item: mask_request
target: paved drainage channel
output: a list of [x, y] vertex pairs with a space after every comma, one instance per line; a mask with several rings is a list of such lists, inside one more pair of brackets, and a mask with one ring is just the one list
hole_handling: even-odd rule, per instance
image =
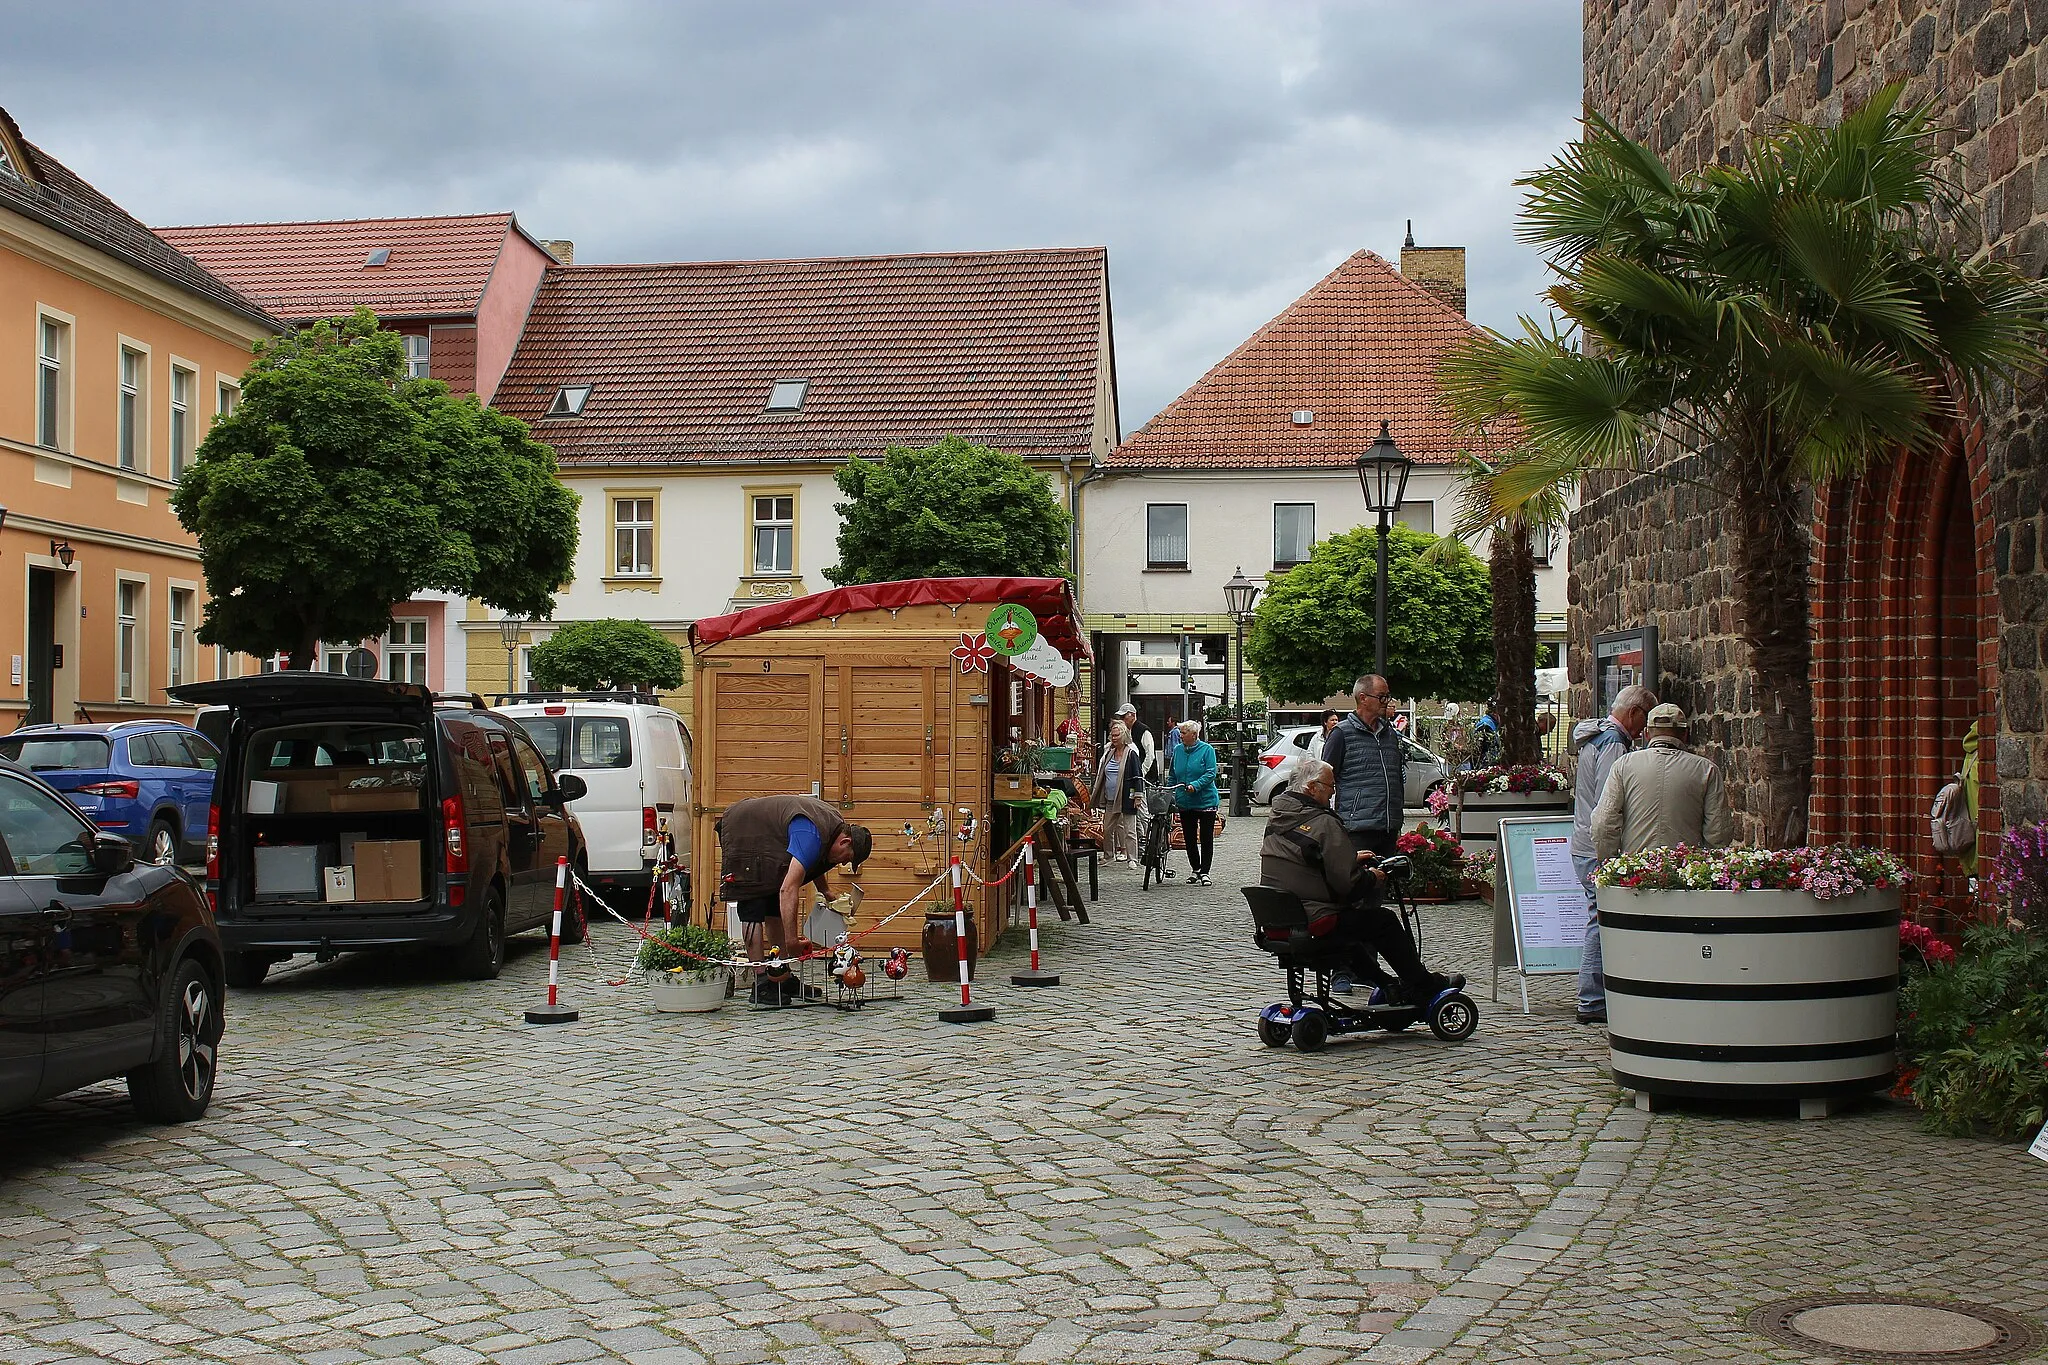
[[1773, 1341], [1824, 1356], [1853, 1361], [1941, 1361], [1959, 1365], [2020, 1360], [2033, 1354], [2044, 1342], [2040, 1328], [2013, 1314], [1984, 1306], [1877, 1295], [1805, 1296], [1766, 1304], [1750, 1311], [1746, 1326]]

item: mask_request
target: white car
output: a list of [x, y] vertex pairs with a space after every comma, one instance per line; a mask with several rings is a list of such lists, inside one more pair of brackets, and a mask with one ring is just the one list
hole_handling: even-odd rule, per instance
[[[1303, 756], [1321, 757], [1323, 745], [1320, 726], [1285, 727], [1261, 755], [1251, 795], [1253, 803], [1270, 806], [1274, 793], [1284, 789]], [[1443, 782], [1446, 770], [1443, 760], [1415, 742], [1403, 736], [1402, 745], [1407, 762], [1404, 773], [1404, 805], [1410, 808], [1424, 806], [1429, 791]]]
[[502, 698], [494, 710], [519, 722], [554, 772], [577, 774], [587, 784], [587, 794], [571, 803], [587, 842], [588, 875], [600, 889], [622, 893], [613, 903], [626, 912], [642, 910], [664, 835], [672, 838], [686, 874], [690, 866], [692, 778], [690, 734], [677, 714], [641, 693], [519, 694]]

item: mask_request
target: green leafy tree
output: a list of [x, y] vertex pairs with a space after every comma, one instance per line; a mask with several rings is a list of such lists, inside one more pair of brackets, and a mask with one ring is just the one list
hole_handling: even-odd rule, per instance
[[1673, 456], [1694, 456], [1693, 480], [1728, 502], [1734, 534], [1734, 593], [1753, 676], [1754, 733], [1762, 759], [1763, 842], [1787, 847], [1804, 843], [1814, 758], [1809, 581], [1811, 490], [1899, 452], [1938, 448], [1977, 405], [1986, 387], [2038, 362], [2047, 320], [2037, 287], [2002, 261], [1961, 259], [1935, 243], [1936, 222], [1966, 209], [1936, 169], [1934, 139], [1924, 109], [1899, 110], [1900, 88], [1886, 87], [1835, 126], [1793, 124], [1750, 143], [1742, 167], [1714, 166], [1681, 177], [1597, 115], [1558, 159], [1530, 177], [1520, 236], [1545, 249], [1559, 282], [1547, 295], [1565, 330], [1524, 320], [1520, 338], [1482, 337], [1447, 355], [1440, 379], [1455, 413], [1475, 424], [1510, 414], [1526, 444], [1499, 464], [1478, 517], [1482, 525], [1602, 469], [1677, 478]]
[[675, 643], [639, 620], [603, 619], [566, 623], [532, 648], [531, 673], [535, 687], [543, 691], [578, 690], [676, 689], [682, 685], [685, 669], [681, 650]]
[[838, 471], [834, 481], [850, 500], [836, 506], [842, 522], [838, 539], [839, 563], [823, 571], [829, 581], [841, 585], [926, 577], [977, 576], [1057, 576], [1064, 571], [1069, 522], [1047, 479], [1014, 455], [949, 435], [935, 445], [921, 448], [889, 447], [880, 461], [854, 459]]
[[[1274, 582], [1258, 605], [1244, 653], [1268, 697], [1309, 703], [1350, 689], [1356, 677], [1371, 670], [1374, 653], [1374, 597], [1378, 535], [1376, 528], [1361, 528], [1318, 542], [1307, 561]], [[1432, 551], [1439, 539], [1395, 524], [1388, 537], [1388, 682], [1397, 697], [1484, 697], [1493, 682], [1492, 605], [1487, 565], [1456, 542]]]
[[402, 342], [362, 311], [262, 343], [243, 381], [241, 406], [214, 425], [172, 497], [181, 525], [197, 536], [211, 596], [198, 639], [254, 655], [288, 652], [293, 667], [312, 667], [321, 640], [352, 641], [384, 632], [392, 606], [428, 589], [457, 592], [514, 615], [545, 616], [570, 573], [577, 539], [576, 496], [558, 482], [554, 455], [519, 422], [466, 397], [455, 398], [440, 381], [407, 378]]

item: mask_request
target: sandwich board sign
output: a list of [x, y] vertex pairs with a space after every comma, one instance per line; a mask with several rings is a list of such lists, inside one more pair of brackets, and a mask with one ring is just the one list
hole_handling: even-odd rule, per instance
[[1506, 967], [1521, 976], [1522, 1007], [1529, 1012], [1527, 978], [1536, 975], [1578, 975], [1588, 917], [1586, 896], [1573, 865], [1569, 844], [1575, 820], [1568, 816], [1503, 818], [1499, 823], [1499, 849], [1496, 876], [1494, 977], [1493, 996], [1497, 1001], [1499, 973]]

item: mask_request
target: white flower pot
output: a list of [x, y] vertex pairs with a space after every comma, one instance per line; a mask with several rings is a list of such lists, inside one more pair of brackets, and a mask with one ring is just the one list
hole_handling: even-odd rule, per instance
[[1853, 1095], [1888, 1086], [1893, 1078], [1897, 1010], [1899, 893], [1892, 890], [1823, 901], [1798, 891], [1656, 891], [1604, 886], [1597, 891], [1613, 1072], [1619, 1085], [1653, 1094], [1809, 1098]]
[[653, 974], [649, 979], [650, 999], [655, 1011], [671, 1013], [711, 1012], [721, 1008], [728, 994], [728, 976], [721, 971], [702, 981], [692, 981], [681, 975], [666, 973]]
[[1441, 821], [1431, 821], [1447, 828], [1457, 827], [1461, 842], [1470, 841], [1489, 846], [1497, 842], [1500, 819], [1568, 815], [1573, 814], [1573, 794], [1568, 791], [1558, 792], [1507, 793], [1467, 793], [1464, 798], [1463, 814], [1460, 818], [1455, 804], [1447, 810]]

